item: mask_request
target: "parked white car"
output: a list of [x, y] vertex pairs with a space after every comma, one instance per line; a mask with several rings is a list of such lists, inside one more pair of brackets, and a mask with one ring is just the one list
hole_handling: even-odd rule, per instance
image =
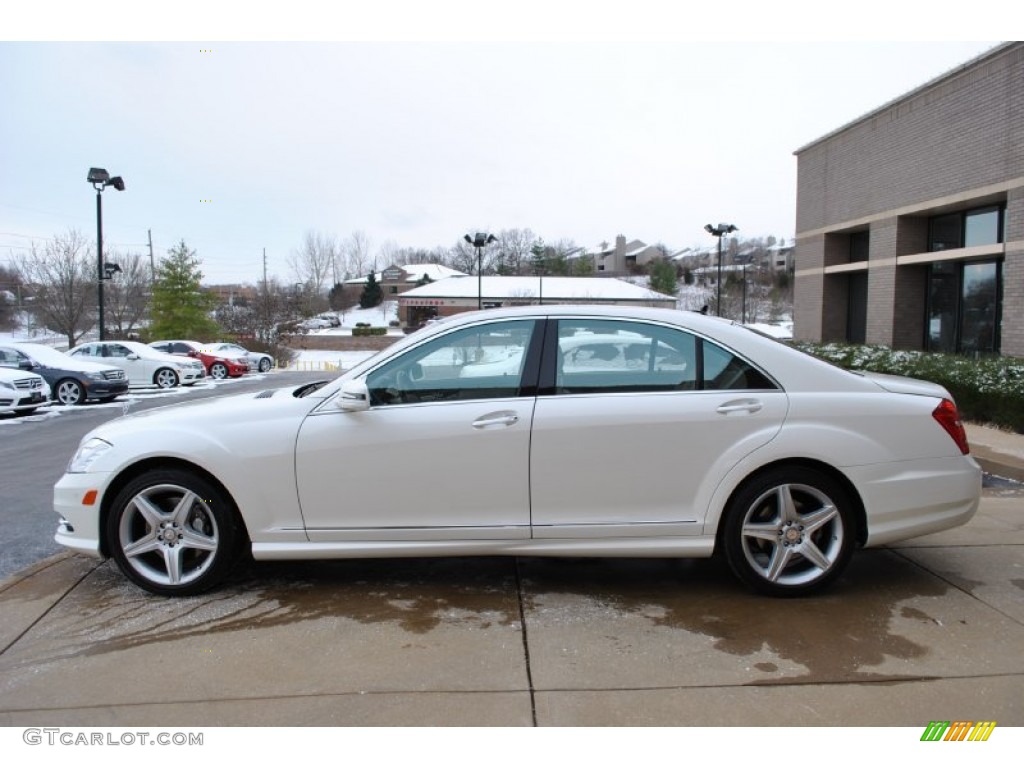
[[38, 408], [47, 404], [50, 398], [50, 389], [43, 377], [37, 374], [20, 370], [0, 367], [0, 413], [14, 413], [18, 415], [28, 415], [35, 412]]
[[182, 385], [191, 385], [204, 378], [205, 372], [202, 361], [164, 353], [139, 342], [115, 341], [91, 342], [74, 347], [67, 352], [71, 357], [123, 368], [131, 386], [155, 386], [166, 389]]
[[[468, 313], [422, 329], [328, 383], [248, 394], [155, 410], [103, 424], [85, 436], [54, 492], [59, 542], [80, 551], [112, 556], [127, 577], [153, 593], [182, 596], [207, 590], [224, 580], [241, 546], [258, 560], [458, 555], [708, 557], [719, 552], [742, 582], [769, 595], [799, 595], [821, 588], [839, 578], [857, 547], [883, 545], [967, 523], [977, 509], [982, 481], [953, 401], [940, 385], [898, 377], [849, 373], [728, 321], [693, 313], [630, 307], [536, 306]], [[462, 371], [491, 357], [491, 373], [462, 376]]]

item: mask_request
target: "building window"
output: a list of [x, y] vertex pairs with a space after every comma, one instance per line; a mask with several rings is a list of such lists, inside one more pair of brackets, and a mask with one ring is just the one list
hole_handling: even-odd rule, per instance
[[847, 277], [847, 332], [846, 339], [849, 343], [862, 344], [866, 342], [866, 332], [868, 305], [868, 271], [863, 271], [849, 273]]
[[931, 351], [973, 355], [998, 354], [1000, 350], [1001, 300], [1001, 261], [967, 262], [946, 261], [933, 263], [929, 267], [926, 339], [926, 346]]
[[932, 217], [929, 220], [929, 229], [928, 250], [932, 252], [975, 246], [998, 244], [1004, 242], [1004, 206], [996, 205]]
[[867, 261], [869, 257], [869, 231], [865, 230], [860, 232], [854, 232], [849, 235], [849, 262]]

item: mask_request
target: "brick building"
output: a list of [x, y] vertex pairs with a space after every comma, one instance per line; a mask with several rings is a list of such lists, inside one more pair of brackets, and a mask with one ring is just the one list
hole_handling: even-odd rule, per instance
[[798, 174], [795, 268], [795, 338], [876, 343], [907, 349], [1024, 356], [1024, 43], [1009, 41], [797, 150]]

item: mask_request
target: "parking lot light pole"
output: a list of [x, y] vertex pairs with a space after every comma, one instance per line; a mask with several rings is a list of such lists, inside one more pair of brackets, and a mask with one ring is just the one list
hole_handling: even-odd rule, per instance
[[89, 170], [87, 181], [92, 184], [96, 192], [97, 242], [98, 325], [100, 342], [105, 339], [104, 284], [105, 280], [112, 278], [114, 273], [121, 271], [119, 266], [112, 264], [107, 267], [104, 262], [103, 253], [102, 208], [102, 190], [111, 185], [118, 191], [122, 191], [126, 188], [121, 176], [111, 177], [105, 169], [93, 167]]
[[731, 224], [720, 223], [717, 227], [710, 224], [705, 225], [704, 229], [710, 234], [718, 238], [717, 259], [717, 288], [716, 315], [721, 317], [722, 267], [722, 237], [727, 234], [737, 231], [737, 227]]
[[494, 235], [483, 232], [477, 232], [472, 237], [468, 234], [464, 235], [464, 239], [477, 249], [478, 267], [478, 309], [482, 309], [482, 249], [487, 245], [496, 241], [497, 239]]

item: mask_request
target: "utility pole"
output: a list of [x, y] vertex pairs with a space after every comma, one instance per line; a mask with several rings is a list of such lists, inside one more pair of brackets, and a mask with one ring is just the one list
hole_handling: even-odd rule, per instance
[[147, 230], [148, 240], [149, 254], [151, 266], [151, 281], [155, 283], [155, 264], [151, 231], [151, 229]]

